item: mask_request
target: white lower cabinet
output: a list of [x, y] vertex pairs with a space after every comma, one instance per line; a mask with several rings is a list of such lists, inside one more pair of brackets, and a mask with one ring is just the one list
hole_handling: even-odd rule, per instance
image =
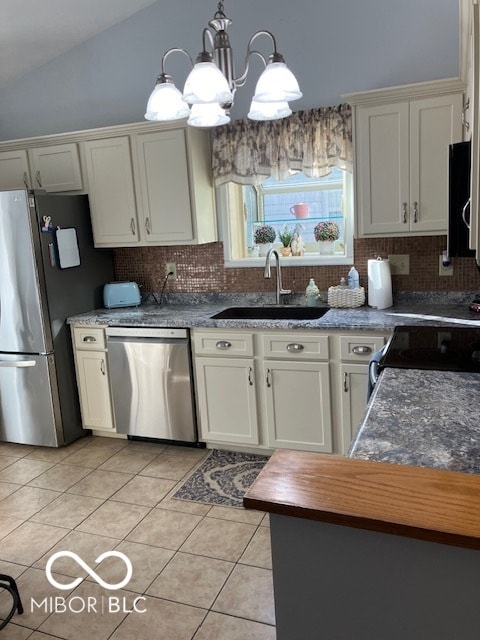
[[255, 330], [250, 333], [232, 330], [194, 329], [192, 333], [194, 354], [196, 392], [201, 440], [220, 446], [224, 444], [247, 445], [256, 449], [270, 449], [283, 448], [330, 453], [344, 453], [364, 415], [366, 406], [368, 377], [368, 364], [371, 356], [383, 346], [387, 333], [323, 331], [276, 332]]
[[83, 427], [87, 429], [102, 430], [111, 432], [115, 430], [109, 382], [109, 375], [105, 337], [103, 328], [86, 326], [74, 326], [73, 331], [74, 355]]
[[202, 441], [211, 442], [223, 442], [255, 445], [259, 445], [259, 433], [257, 417], [257, 408], [253, 359], [222, 357], [198, 357], [195, 362], [198, 406], [200, 417]]
[[330, 398], [329, 363], [295, 362], [266, 360], [264, 364], [265, 368], [265, 406], [268, 448], [281, 448], [325, 452], [332, 452], [332, 427]]

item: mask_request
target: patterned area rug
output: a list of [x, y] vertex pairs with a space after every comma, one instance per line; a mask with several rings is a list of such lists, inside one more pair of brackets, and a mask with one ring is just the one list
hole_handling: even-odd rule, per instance
[[214, 449], [203, 463], [194, 472], [172, 498], [199, 502], [207, 504], [237, 507], [242, 507], [243, 496], [267, 461], [269, 457], [252, 454], [247, 454]]

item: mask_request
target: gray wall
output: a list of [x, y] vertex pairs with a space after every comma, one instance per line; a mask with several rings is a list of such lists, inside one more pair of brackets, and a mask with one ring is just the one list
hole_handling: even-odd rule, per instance
[[[293, 110], [340, 103], [343, 93], [459, 76], [458, 0], [297, 0], [289, 3], [276, 0], [226, 0], [225, 12], [233, 21], [229, 31], [237, 65], [240, 72], [248, 38], [259, 28], [271, 30], [277, 38], [278, 49], [298, 78], [304, 97], [291, 104]], [[161, 55], [168, 48], [181, 45], [194, 56], [201, 50], [201, 31], [216, 10], [216, 1], [182, 0], [160, 0], [158, 2], [48, 64], [16, 81], [0, 92], [0, 136], [2, 140], [92, 128], [143, 120], [147, 98], [159, 71]], [[251, 78], [243, 89], [238, 90], [232, 117], [245, 117], [260, 69], [260, 60], [253, 58]], [[168, 58], [167, 69], [181, 90], [188, 71], [186, 58], [179, 54]], [[270, 53], [268, 40], [258, 39], [257, 49]]]

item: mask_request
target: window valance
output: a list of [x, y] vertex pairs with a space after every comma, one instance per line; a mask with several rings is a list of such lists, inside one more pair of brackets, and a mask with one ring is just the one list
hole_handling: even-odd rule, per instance
[[324, 107], [296, 112], [286, 118], [273, 121], [256, 121], [241, 119], [215, 129], [213, 144], [213, 173], [216, 186], [229, 182], [241, 184], [258, 184], [271, 176], [278, 180], [287, 178], [291, 170], [302, 171], [309, 177], [322, 177], [328, 175], [334, 166], [352, 172], [352, 115], [350, 105], [344, 104], [333, 107]]

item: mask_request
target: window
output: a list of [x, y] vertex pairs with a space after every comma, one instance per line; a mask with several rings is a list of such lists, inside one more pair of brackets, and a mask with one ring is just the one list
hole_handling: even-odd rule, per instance
[[[275, 234], [273, 245], [279, 252], [283, 246], [278, 235], [286, 230], [300, 236], [304, 249], [303, 255], [290, 255], [281, 259], [289, 266], [311, 264], [353, 264], [353, 231], [352, 174], [333, 167], [330, 174], [322, 178], [309, 178], [299, 171], [286, 180], [278, 181], [270, 177], [257, 186], [242, 186], [231, 183], [220, 188], [219, 209], [222, 216], [226, 266], [257, 266], [265, 261], [259, 245], [255, 244], [254, 233], [257, 227], [267, 225], [273, 227]], [[314, 228], [318, 223], [330, 221], [339, 227], [339, 238], [335, 241], [333, 254], [321, 255], [314, 234]]]

